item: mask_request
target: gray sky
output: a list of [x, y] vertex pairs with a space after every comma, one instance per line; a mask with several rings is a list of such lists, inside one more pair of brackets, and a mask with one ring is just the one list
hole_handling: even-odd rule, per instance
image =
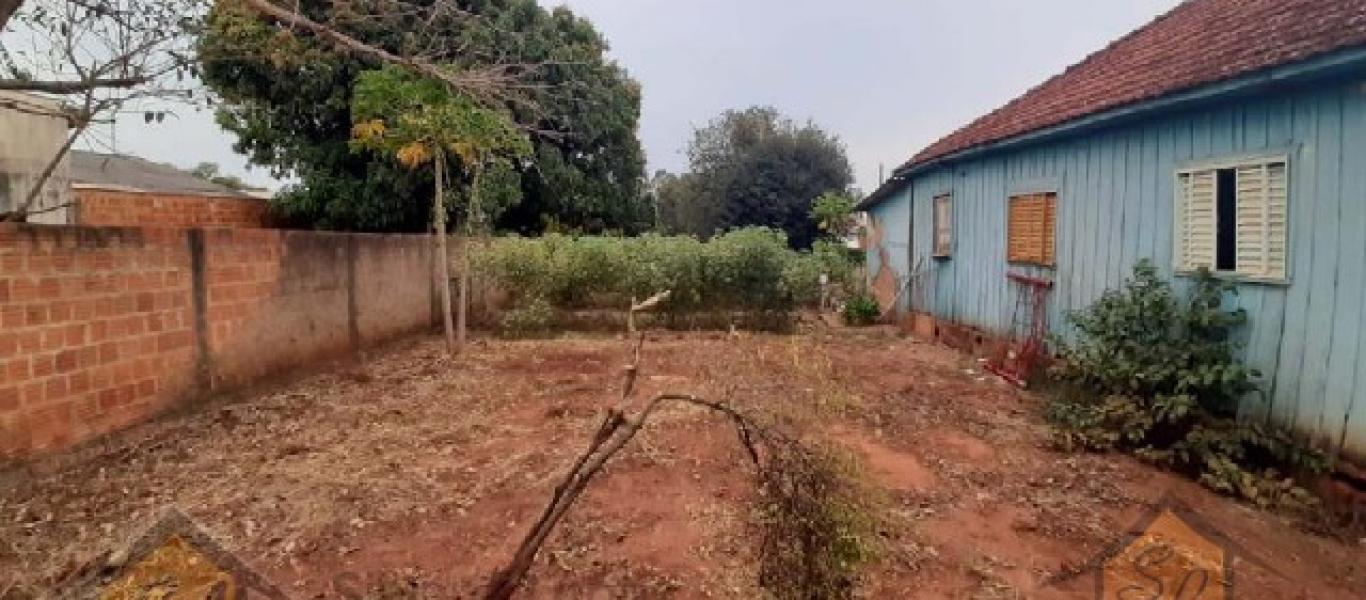
[[[686, 169], [684, 148], [691, 131], [725, 109], [770, 104], [795, 120], [811, 119], [846, 142], [859, 186], [866, 192], [876, 187], [879, 162], [889, 170], [930, 142], [1003, 103], [1177, 4], [1177, 0], [774, 0], [550, 0], [545, 5], [565, 4], [590, 19], [612, 44], [611, 55], [643, 85], [644, 102], [640, 133], [652, 170], [662, 168], [677, 172]], [[232, 136], [216, 128], [211, 113], [190, 110], [159, 125], [145, 125], [140, 115], [128, 115], [97, 133], [105, 149], [112, 134], [117, 150], [186, 167], [201, 161], [219, 162], [225, 172], [275, 188], [264, 168], [246, 169], [245, 160], [231, 151]]]

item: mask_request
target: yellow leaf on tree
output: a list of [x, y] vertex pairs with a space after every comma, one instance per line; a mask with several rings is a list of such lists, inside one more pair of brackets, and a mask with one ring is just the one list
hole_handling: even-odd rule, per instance
[[378, 118], [353, 124], [352, 134], [354, 138], [363, 141], [374, 137], [378, 137], [384, 134], [386, 129], [383, 121]]
[[427, 162], [430, 158], [431, 154], [426, 145], [421, 142], [413, 142], [398, 149], [396, 154], [398, 162], [409, 168], [414, 168]]

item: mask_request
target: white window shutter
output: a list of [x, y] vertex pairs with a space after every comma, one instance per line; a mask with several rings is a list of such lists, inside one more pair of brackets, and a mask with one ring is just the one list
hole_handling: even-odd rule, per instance
[[1180, 174], [1178, 182], [1177, 215], [1177, 269], [1183, 271], [1194, 271], [1201, 267], [1214, 268], [1216, 235], [1215, 172], [1210, 169]]
[[1266, 220], [1266, 266], [1264, 276], [1273, 279], [1285, 279], [1287, 274], [1288, 238], [1288, 188], [1287, 165], [1283, 162], [1267, 164], [1267, 182], [1266, 195], [1267, 199]]
[[1269, 269], [1269, 254], [1267, 245], [1269, 236], [1269, 206], [1267, 185], [1268, 169], [1266, 163], [1236, 168], [1236, 271], [1240, 274], [1265, 278]]
[[1245, 166], [1237, 168], [1237, 273], [1248, 276], [1271, 279], [1284, 279], [1286, 271], [1287, 241], [1287, 200], [1288, 194], [1285, 162], [1271, 162], [1255, 165]]

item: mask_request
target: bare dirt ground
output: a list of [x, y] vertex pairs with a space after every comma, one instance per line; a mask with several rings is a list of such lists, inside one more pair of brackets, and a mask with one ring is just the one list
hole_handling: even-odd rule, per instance
[[[435, 338], [407, 342], [325, 372], [170, 417], [63, 455], [43, 459], [0, 480], [0, 598], [42, 597], [53, 580], [141, 533], [166, 506], [177, 506], [243, 559], [296, 598], [333, 598], [379, 586], [411, 597], [472, 598], [509, 556], [618, 393], [627, 345], [616, 337], [571, 337], [552, 341], [479, 341], [465, 356], [448, 362]], [[1118, 455], [1068, 455], [1050, 451], [1037, 397], [1003, 385], [956, 352], [873, 329], [790, 336], [651, 333], [643, 354], [640, 394], [669, 390], [729, 399], [744, 410], [778, 412], [862, 458], [865, 477], [886, 492], [882, 555], [864, 570], [857, 595], [868, 598], [1093, 598], [1093, 574], [1073, 575], [1168, 491], [1276, 573], [1242, 559], [1235, 560], [1237, 598], [1366, 598], [1366, 543], [1315, 536], [1293, 522], [1214, 495], [1189, 482]], [[752, 468], [727, 423], [700, 408], [665, 409], [604, 471], [548, 542], [519, 598], [758, 598]]]

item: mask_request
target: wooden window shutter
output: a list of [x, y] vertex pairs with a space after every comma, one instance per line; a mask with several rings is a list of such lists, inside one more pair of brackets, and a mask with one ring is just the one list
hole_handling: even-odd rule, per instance
[[1274, 279], [1285, 279], [1287, 275], [1288, 247], [1288, 172], [1286, 163], [1278, 162], [1267, 165], [1267, 186], [1265, 219], [1266, 265], [1263, 276]]
[[1181, 271], [1193, 271], [1203, 267], [1213, 269], [1215, 265], [1216, 211], [1215, 170], [1202, 170], [1179, 174], [1178, 182], [1176, 214], [1177, 226], [1176, 238], [1177, 248], [1177, 269]]
[[1056, 194], [1049, 193], [1044, 195], [1043, 247], [1042, 264], [1052, 266], [1056, 264], [1055, 248], [1056, 238], [1055, 230], [1056, 222], [1056, 209], [1057, 199]]
[[1262, 275], [1268, 270], [1269, 206], [1267, 189], [1268, 175], [1267, 164], [1240, 167], [1236, 169], [1236, 271], [1241, 274]]
[[937, 257], [946, 257], [951, 255], [952, 249], [952, 211], [951, 196], [946, 194], [934, 197], [934, 242], [933, 255]]
[[1042, 193], [1010, 197], [1008, 205], [1008, 225], [1007, 258], [1008, 262], [1030, 263], [1048, 266], [1055, 265], [1055, 249], [1056, 193]]

